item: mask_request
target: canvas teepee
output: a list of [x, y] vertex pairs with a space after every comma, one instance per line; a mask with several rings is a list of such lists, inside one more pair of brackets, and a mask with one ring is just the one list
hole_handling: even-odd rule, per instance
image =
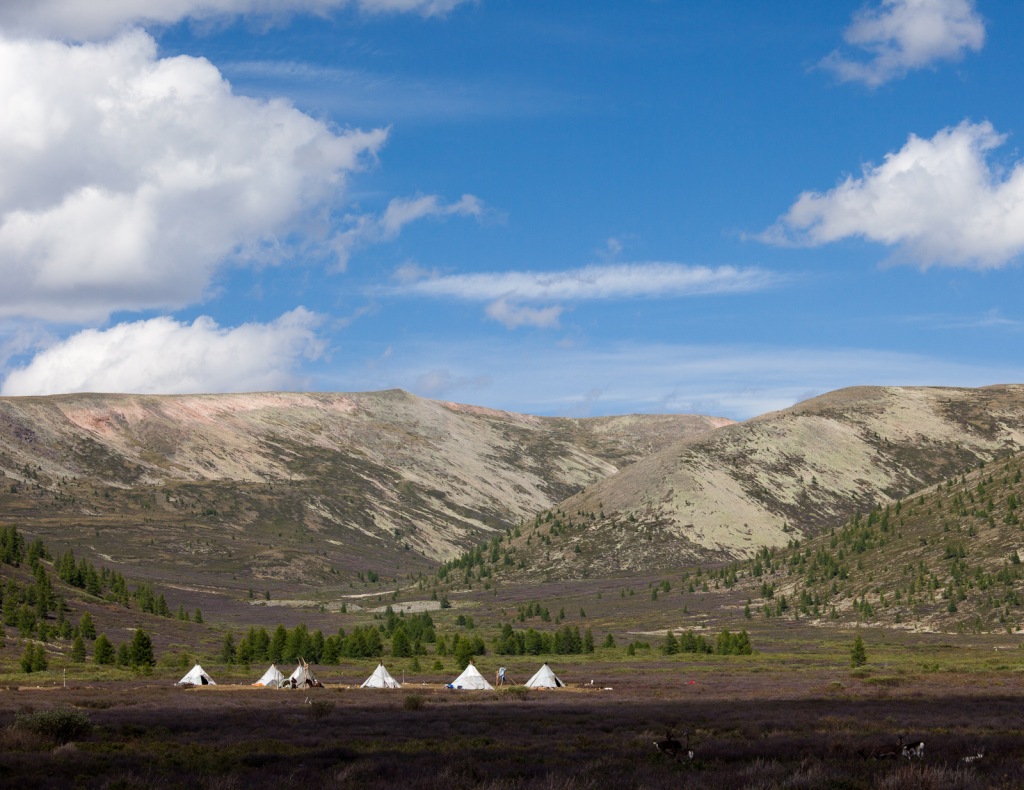
[[361, 685], [362, 688], [401, 688], [400, 684], [391, 675], [381, 662], [376, 669]]
[[285, 686], [291, 686], [294, 680], [294, 687], [319, 686], [321, 685], [306, 662], [301, 659], [295, 670], [288, 679]]
[[279, 688], [285, 676], [277, 668], [273, 663], [260, 679], [252, 685], [255, 686], [273, 688]]
[[493, 686], [483, 677], [471, 661], [462, 674], [449, 684], [449, 688], [460, 689], [487, 690], [492, 690]]
[[174, 685], [217, 685], [198, 663], [181, 679]]
[[559, 688], [565, 685], [554, 673], [546, 663], [537, 671], [537, 673], [528, 680], [525, 685], [530, 688]]

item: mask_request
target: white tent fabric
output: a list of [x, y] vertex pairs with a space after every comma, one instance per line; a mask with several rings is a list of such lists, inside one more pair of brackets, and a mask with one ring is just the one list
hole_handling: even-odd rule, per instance
[[484, 678], [471, 662], [466, 668], [461, 675], [449, 684], [449, 687], [457, 689], [492, 690], [493, 686]]
[[395, 680], [381, 662], [376, 669], [361, 685], [362, 688], [401, 688], [400, 684]]
[[279, 688], [284, 678], [283, 674], [273, 663], [260, 679], [252, 685], [257, 686], [273, 688]]
[[546, 663], [526, 682], [525, 686], [531, 688], [557, 688], [565, 685], [554, 673]]
[[296, 687], [303, 687], [307, 685], [314, 685], [318, 682], [309, 666], [307, 662], [301, 661], [295, 670], [288, 679], [286, 685], [290, 686], [293, 680]]
[[217, 685], [198, 663], [181, 679], [174, 685], [184, 685], [188, 684], [195, 685]]

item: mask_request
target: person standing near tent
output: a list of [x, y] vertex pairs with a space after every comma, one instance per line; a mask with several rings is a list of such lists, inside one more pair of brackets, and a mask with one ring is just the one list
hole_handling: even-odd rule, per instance
[[504, 685], [505, 677], [506, 667], [502, 666], [503, 667], [499, 667], [496, 677], [496, 683], [495, 685], [499, 686]]

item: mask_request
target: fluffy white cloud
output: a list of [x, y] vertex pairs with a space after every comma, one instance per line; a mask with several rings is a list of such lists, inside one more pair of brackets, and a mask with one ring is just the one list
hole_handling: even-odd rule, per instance
[[940, 264], [987, 268], [1000, 267], [1024, 251], [1024, 162], [1018, 161], [1010, 169], [990, 166], [986, 155], [1005, 141], [989, 123], [966, 123], [942, 130], [929, 140], [911, 135], [903, 149], [886, 155], [883, 165], [865, 167], [861, 178], [848, 177], [828, 193], [804, 192], [776, 225], [761, 236], [762, 241], [817, 246], [849, 237], [860, 237], [896, 247], [921, 265]]
[[481, 201], [473, 195], [464, 195], [456, 203], [444, 204], [437, 195], [427, 195], [414, 198], [395, 198], [390, 201], [384, 213], [380, 216], [362, 215], [349, 218], [350, 228], [337, 236], [333, 245], [340, 267], [344, 267], [353, 251], [361, 246], [393, 240], [399, 235], [405, 226], [415, 221], [428, 217], [439, 218], [454, 216], [467, 216], [480, 217], [485, 210]]
[[300, 358], [317, 358], [324, 346], [316, 334], [320, 317], [300, 307], [267, 324], [246, 324], [233, 328], [221, 328], [209, 317], [199, 317], [190, 325], [165, 317], [118, 325], [106, 330], [87, 329], [37, 354], [26, 366], [9, 373], [0, 391], [3, 396], [58, 394], [63, 392], [192, 393], [280, 390], [296, 384], [294, 370]]
[[843, 81], [856, 81], [874, 87], [939, 61], [959, 60], [967, 50], [979, 51], [985, 42], [985, 24], [975, 10], [973, 0], [883, 0], [877, 8], [866, 8], [855, 14], [851, 24], [844, 33], [844, 40], [851, 46], [866, 51], [870, 59], [864, 60], [853, 59], [838, 51], [832, 53], [819, 64], [832, 71]]
[[476, 0], [4, 0], [0, 5], [0, 29], [20, 34], [82, 41], [106, 38], [134, 25], [171, 24], [184, 19], [205, 20], [228, 19], [243, 15], [277, 18], [293, 13], [325, 14], [338, 9], [353, 6], [365, 13], [414, 13], [426, 16], [443, 15], [462, 3]]
[[178, 307], [200, 299], [215, 268], [229, 259], [257, 255], [262, 245], [273, 247], [315, 210], [338, 202], [347, 174], [374, 156], [386, 139], [386, 130], [337, 132], [281, 101], [259, 101], [235, 95], [214, 66], [204, 59], [185, 57], [157, 59], [155, 41], [138, 30], [106, 44], [71, 46], [55, 42], [0, 40], [0, 210], [0, 315], [32, 316], [61, 321], [103, 320], [113, 310]]
[[779, 281], [775, 275], [757, 268], [688, 266], [683, 264], [654, 262], [598, 266], [594, 265], [572, 270], [545, 272], [498, 272], [443, 276], [402, 283], [392, 288], [392, 293], [408, 293], [425, 296], [458, 298], [475, 301], [502, 299], [531, 302], [565, 300], [577, 301], [645, 297], [671, 297], [756, 291], [772, 286]]

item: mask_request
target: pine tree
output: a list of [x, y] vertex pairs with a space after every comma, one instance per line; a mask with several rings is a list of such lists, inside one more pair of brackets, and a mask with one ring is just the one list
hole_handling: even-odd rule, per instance
[[32, 671], [45, 671], [48, 667], [48, 662], [45, 647], [41, 644], [35, 646], [35, 649], [32, 658]]
[[405, 628], [400, 625], [394, 632], [392, 639], [391, 653], [393, 657], [410, 657], [412, 653], [411, 645], [408, 638]]
[[96, 639], [94, 646], [93, 660], [96, 665], [111, 665], [115, 663], [116, 657], [115, 649], [105, 634], [100, 634]]
[[152, 640], [144, 630], [140, 628], [135, 631], [129, 652], [129, 661], [132, 667], [144, 669], [152, 668], [156, 663], [153, 649]]
[[20, 661], [20, 666], [23, 672], [30, 673], [33, 671], [33, 662], [35, 654], [35, 649], [33, 643], [28, 643]]
[[83, 638], [79, 636], [75, 638], [70, 655], [71, 660], [76, 663], [84, 663], [86, 656], [86, 650]]
[[282, 625], [278, 625], [276, 628], [269, 644], [269, 660], [275, 663], [282, 661], [285, 647], [288, 637], [287, 629]]
[[855, 668], [865, 665], [867, 661], [866, 649], [861, 635], [857, 634], [851, 650], [851, 666]]
[[228, 631], [225, 635], [222, 645], [220, 657], [222, 662], [229, 665], [234, 663], [236, 655], [236, 650], [232, 634]]
[[82, 615], [79, 622], [78, 631], [81, 637], [91, 640], [96, 640], [96, 632], [94, 623], [89, 612], [85, 611]]

